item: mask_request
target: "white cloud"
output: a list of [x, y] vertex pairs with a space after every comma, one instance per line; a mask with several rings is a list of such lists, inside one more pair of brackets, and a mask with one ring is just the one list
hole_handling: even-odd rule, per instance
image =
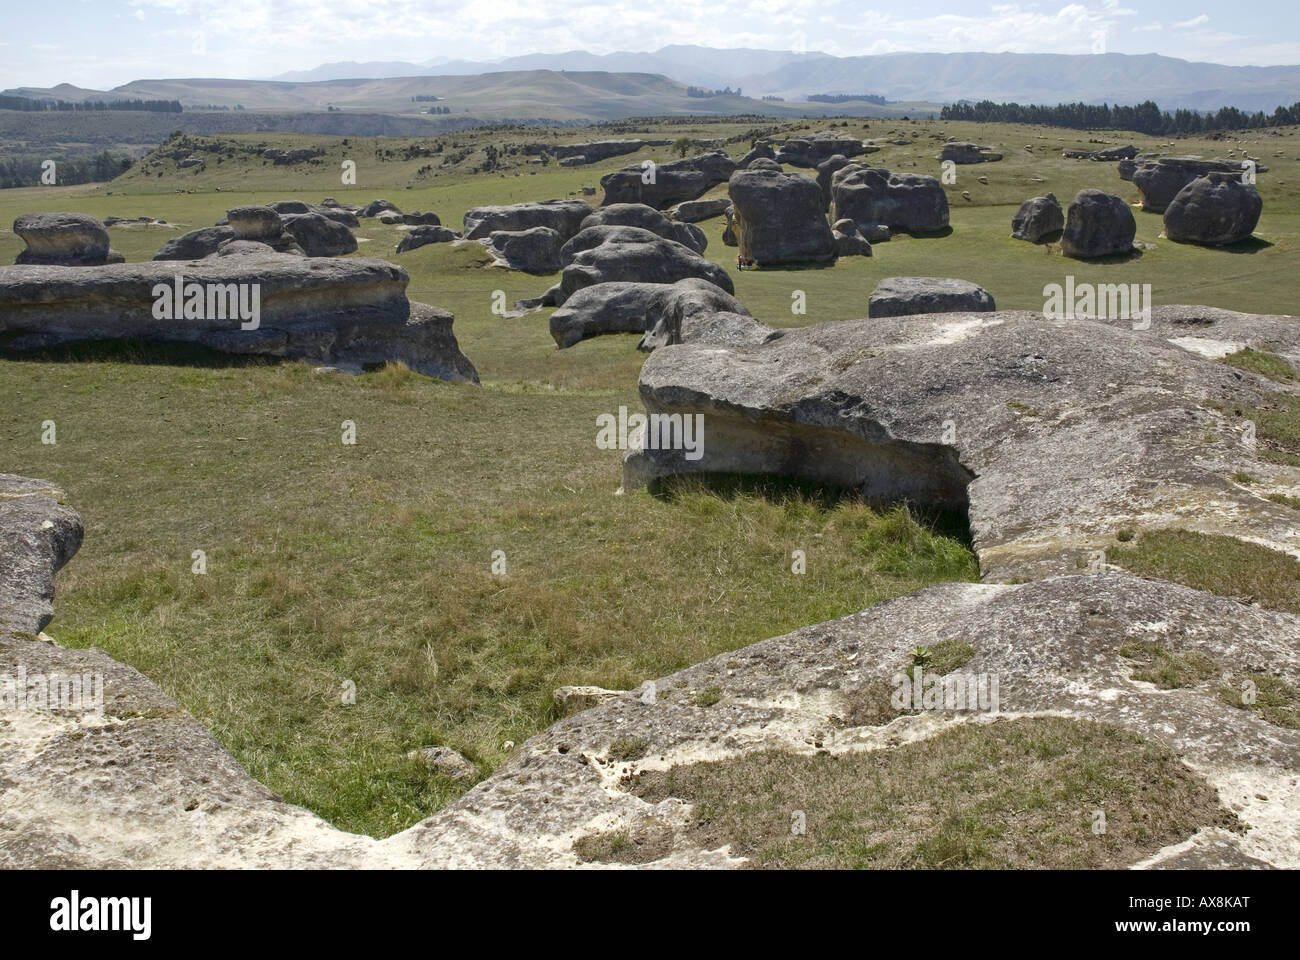
[[1209, 15], [1202, 14], [1190, 19], [1173, 24], [1173, 29], [1191, 29], [1202, 25], [1209, 22]]

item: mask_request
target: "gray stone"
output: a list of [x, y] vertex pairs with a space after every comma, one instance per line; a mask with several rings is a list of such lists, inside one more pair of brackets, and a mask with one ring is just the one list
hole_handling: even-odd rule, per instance
[[830, 262], [836, 258], [836, 244], [824, 213], [821, 191], [815, 182], [804, 176], [751, 167], [733, 174], [727, 189], [733, 204], [732, 225], [741, 256], [764, 266], [793, 263]]
[[357, 215], [362, 218], [367, 218], [376, 217], [382, 212], [393, 212], [401, 215], [400, 209], [394, 204], [386, 200], [378, 199], [370, 202], [361, 208]]
[[123, 262], [123, 255], [111, 249], [108, 233], [102, 222], [85, 214], [56, 212], [23, 214], [13, 222], [13, 232], [24, 240], [27, 247], [16, 256], [15, 264], [79, 266], [91, 266]]
[[238, 207], [227, 211], [227, 221], [236, 238], [266, 242], [277, 240], [283, 232], [283, 224], [281, 216], [270, 207], [253, 205]]
[[[1246, 172], [1240, 162], [1213, 160], [1204, 160], [1198, 157], [1167, 157], [1140, 162], [1131, 179], [1140, 193], [1142, 210], [1162, 214], [1175, 196], [1190, 182], [1209, 173], [1217, 173], [1240, 177]], [[1268, 167], [1256, 163], [1255, 173], [1265, 172]]]
[[946, 195], [939, 181], [931, 176], [894, 172], [879, 168], [867, 168], [852, 164], [836, 172], [832, 178], [832, 220], [848, 218], [862, 225], [865, 234], [867, 225], [878, 224], [888, 226], [891, 230], [922, 234], [944, 230], [949, 225], [949, 210]]
[[725, 270], [681, 244], [640, 228], [620, 226], [597, 226], [586, 229], [565, 246], [563, 256], [568, 262], [564, 268], [560, 285], [565, 298], [586, 286], [613, 281], [672, 283], [688, 277], [696, 277], [709, 281], [729, 293], [734, 293], [734, 284]]
[[725, 153], [718, 151], [655, 165], [652, 178], [649, 170], [637, 164], [603, 176], [599, 182], [605, 193], [601, 206], [619, 203], [642, 203], [658, 208], [701, 197], [711, 188], [726, 181], [737, 166]]
[[83, 530], [80, 516], [68, 506], [65, 492], [47, 481], [0, 474], [0, 635], [13, 632], [38, 634], [53, 618], [54, 574], [77, 552], [82, 540]]
[[863, 235], [854, 221], [845, 219], [836, 222], [832, 230], [832, 235], [835, 243], [837, 256], [872, 256], [872, 248], [870, 243]]
[[596, 686], [587, 685], [583, 686], [562, 686], [553, 691], [553, 700], [561, 717], [566, 717], [601, 704], [622, 695], [625, 691], [610, 690]]
[[1065, 219], [1059, 201], [1050, 193], [1045, 196], [1031, 198], [1025, 201], [1013, 217], [1011, 237], [1037, 244], [1056, 239], [1058, 234], [1064, 229]]
[[[409, 280], [406, 270], [381, 260], [354, 258], [284, 258], [233, 256], [191, 261], [160, 261], [81, 268], [34, 266], [0, 268], [0, 332], [10, 333], [9, 348], [19, 350], [79, 340], [118, 339], [195, 342], [230, 353], [257, 353], [309, 360], [353, 370], [399, 359], [418, 372], [444, 379], [478, 381], [473, 365], [461, 354], [452, 330], [452, 314], [434, 307], [408, 302], [405, 291]], [[246, 330], [225, 303], [203, 308], [204, 317], [155, 318], [155, 287], [173, 288], [176, 274], [211, 291], [245, 293], [256, 288], [260, 303], [260, 326]]]
[[880, 281], [869, 299], [868, 314], [871, 318], [894, 317], [921, 314], [967, 312], [990, 312], [996, 309], [993, 298], [981, 287], [968, 281], [952, 278], [918, 277], [887, 277]]
[[787, 139], [775, 153], [774, 160], [779, 163], [814, 169], [821, 163], [835, 155], [841, 155], [849, 158], [876, 151], [878, 148], [866, 145], [859, 139], [832, 132], [820, 132], [810, 137]]
[[1086, 259], [1131, 253], [1136, 230], [1136, 221], [1130, 208], [1122, 198], [1094, 189], [1080, 190], [1068, 206], [1065, 226], [1060, 240], [1064, 256]]
[[749, 317], [749, 324], [764, 337], [771, 331], [751, 318], [745, 306], [713, 283], [695, 278], [688, 278], [671, 284], [617, 281], [596, 284], [579, 289], [550, 316], [550, 332], [558, 347], [564, 349], [593, 336], [616, 333], [641, 333], [646, 335], [640, 346], [647, 349], [692, 339], [693, 322], [697, 318], [723, 313]]
[[292, 237], [308, 257], [336, 257], [355, 252], [358, 248], [358, 241], [347, 227], [318, 213], [289, 214], [282, 217], [284, 231]]
[[1262, 213], [1262, 200], [1254, 185], [1243, 184], [1237, 175], [1212, 175], [1197, 178], [1182, 188], [1166, 208], [1163, 218], [1166, 236], [1172, 241], [1210, 245], [1230, 244], [1250, 239]]
[[686, 201], [679, 204], [670, 211], [670, 215], [673, 220], [685, 223], [694, 223], [713, 218], [724, 214], [731, 202], [729, 198], [724, 196], [696, 200]]
[[562, 267], [560, 253], [563, 242], [560, 234], [552, 228], [540, 226], [520, 231], [495, 231], [489, 235], [488, 245], [509, 268], [536, 274], [553, 273]]
[[453, 749], [442, 746], [430, 746], [408, 753], [408, 759], [421, 761], [430, 772], [458, 780], [472, 779], [475, 774], [474, 765], [462, 755]]
[[463, 236], [467, 239], [485, 239], [497, 231], [521, 231], [540, 226], [547, 227], [557, 232], [566, 241], [577, 233], [584, 218], [591, 214], [593, 208], [585, 201], [577, 198], [529, 202], [504, 206], [484, 206], [471, 209], [464, 216]]
[[153, 258], [155, 261], [200, 259], [217, 252], [218, 246], [224, 241], [234, 239], [235, 231], [228, 225], [201, 228], [173, 238], [166, 243]]
[[960, 165], [999, 161], [1003, 158], [1001, 154], [992, 152], [990, 147], [984, 146], [969, 142], [953, 141], [944, 144], [937, 158], [942, 161], [949, 161]]
[[449, 242], [460, 239], [459, 233], [446, 227], [440, 226], [420, 226], [406, 233], [396, 248], [396, 253], [401, 253], [418, 248], [427, 244]]
[[[707, 246], [707, 237], [701, 229], [690, 223], [676, 222], [657, 209], [641, 203], [620, 203], [597, 208], [579, 224], [582, 231], [594, 226], [625, 226], [638, 227], [683, 244], [698, 253], [703, 253]], [[568, 263], [571, 256], [565, 255], [564, 262]]]
[[737, 164], [737, 169], [746, 169], [756, 160], [762, 158], [764, 159], [775, 160], [775, 153], [770, 144], [763, 142], [758, 142], [745, 154]]
[[822, 193], [823, 212], [829, 210], [832, 201], [831, 186], [833, 175], [841, 169], [849, 165], [850, 161], [843, 154], [837, 154], [817, 165], [817, 183]]

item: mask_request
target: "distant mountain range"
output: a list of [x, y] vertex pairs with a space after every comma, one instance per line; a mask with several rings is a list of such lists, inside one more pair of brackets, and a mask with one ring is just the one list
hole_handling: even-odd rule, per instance
[[405, 62], [335, 63], [272, 78], [296, 82], [364, 78], [467, 75], [520, 70], [587, 71], [659, 74], [682, 83], [712, 88], [733, 87], [754, 98], [772, 94], [799, 101], [812, 94], [877, 94], [892, 100], [944, 103], [985, 99], [1031, 103], [1083, 102], [1133, 104], [1152, 98], [1164, 109], [1214, 110], [1227, 105], [1254, 112], [1300, 101], [1300, 66], [1238, 67], [1188, 61], [1157, 55], [1096, 54], [1080, 55], [992, 53], [902, 53], [874, 56], [838, 57], [819, 52], [806, 53], [677, 45], [651, 52], [624, 52], [596, 55], [583, 51], [515, 56], [491, 63], [459, 60], [433, 60], [418, 64]]

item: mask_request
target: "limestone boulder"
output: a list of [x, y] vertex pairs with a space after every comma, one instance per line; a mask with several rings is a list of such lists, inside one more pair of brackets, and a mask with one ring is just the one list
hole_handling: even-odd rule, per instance
[[123, 262], [123, 255], [110, 248], [109, 233], [100, 220], [84, 214], [57, 212], [24, 214], [13, 221], [13, 232], [24, 240], [27, 247], [16, 256], [15, 264], [89, 266]]
[[1254, 185], [1245, 184], [1235, 175], [1211, 175], [1194, 179], [1181, 189], [1166, 208], [1163, 218], [1166, 236], [1172, 241], [1208, 245], [1230, 244], [1249, 239], [1258, 223], [1262, 210], [1262, 200]]
[[740, 255], [763, 266], [793, 263], [830, 262], [836, 258], [836, 244], [823, 209], [821, 192], [815, 181], [804, 176], [751, 167], [733, 174], [727, 187], [733, 208], [733, 230], [737, 239]]
[[981, 287], [968, 281], [954, 278], [919, 277], [886, 277], [879, 282], [869, 299], [868, 314], [871, 318], [894, 317], [921, 314], [944, 313], [990, 312], [996, 309], [994, 299]]
[[831, 186], [834, 174], [850, 164], [848, 158], [841, 154], [836, 154], [817, 165], [817, 183], [822, 193], [823, 211], [829, 210], [832, 201]]
[[736, 168], [736, 163], [720, 150], [651, 166], [632, 165], [602, 177], [600, 182], [604, 195], [601, 206], [619, 203], [640, 203], [659, 208], [701, 197], [711, 188], [726, 181]]
[[670, 219], [684, 223], [694, 223], [713, 218], [724, 214], [731, 202], [729, 198], [724, 196], [682, 202], [670, 211]]
[[1068, 207], [1065, 225], [1060, 241], [1063, 253], [1068, 257], [1086, 259], [1128, 254], [1132, 251], [1136, 228], [1136, 221], [1131, 209], [1122, 198], [1094, 189], [1085, 189], [1076, 194]]
[[548, 227], [535, 227], [524, 231], [495, 231], [489, 236], [487, 244], [505, 265], [512, 269], [537, 274], [553, 273], [562, 267], [560, 252], [563, 242], [560, 233]]
[[235, 238], [235, 232], [229, 225], [201, 228], [173, 238], [166, 243], [152, 259], [157, 260], [190, 260], [201, 259], [216, 252], [221, 243]]
[[865, 232], [869, 225], [883, 225], [894, 231], [922, 234], [942, 231], [949, 226], [949, 210], [946, 194], [937, 178], [925, 175], [892, 172], [881, 168], [868, 168], [852, 164], [836, 172], [831, 179], [832, 220], [848, 218], [860, 224]]
[[317, 213], [305, 213], [282, 216], [283, 231], [291, 236], [308, 257], [338, 257], [354, 252], [358, 249], [358, 242], [350, 229], [342, 224]]
[[[1142, 210], [1149, 212], [1163, 213], [1175, 196], [1187, 185], [1197, 178], [1210, 174], [1223, 174], [1240, 177], [1247, 172], [1242, 163], [1222, 160], [1206, 160], [1199, 157], [1163, 157], [1139, 163], [1131, 179], [1140, 193]], [[1255, 173], [1265, 172], [1268, 168], [1260, 163], [1254, 166]]]
[[[628, 226], [641, 228], [681, 243], [698, 253], [703, 253], [707, 246], [707, 238], [703, 231], [692, 223], [674, 221], [662, 212], [645, 204], [637, 203], [618, 203], [598, 208], [581, 222], [581, 230], [596, 226]], [[566, 254], [565, 263], [569, 259]]]
[[563, 295], [567, 297], [584, 287], [612, 281], [670, 283], [696, 276], [734, 295], [734, 284], [726, 271], [682, 244], [640, 228], [616, 226], [597, 226], [588, 228], [574, 238], [575, 247], [566, 244], [563, 255], [569, 261], [564, 268], [560, 285]]
[[1023, 203], [1012, 219], [1012, 237], [1036, 244], [1056, 239], [1064, 228], [1065, 218], [1059, 202], [1055, 196], [1049, 193], [1045, 196], [1030, 198]]
[[837, 256], [872, 256], [872, 249], [871, 244], [862, 233], [857, 224], [853, 220], [844, 219], [838, 221], [833, 225], [832, 233], [836, 248]]
[[401, 253], [434, 243], [450, 242], [460, 239], [459, 233], [446, 227], [440, 226], [422, 226], [414, 229], [405, 234], [396, 249], [396, 253]]
[[860, 139], [833, 132], [819, 132], [807, 138], [794, 138], [786, 140], [776, 152], [774, 158], [776, 162], [806, 168], [816, 168], [821, 163], [833, 156], [840, 155], [850, 158], [876, 151], [878, 148], [864, 144]]
[[951, 141], [944, 144], [937, 158], [942, 161], [949, 161], [961, 165], [998, 161], [1002, 159], [1002, 154], [991, 152], [992, 148], [969, 142]]
[[593, 211], [589, 203], [580, 199], [554, 199], [540, 202], [528, 202], [512, 205], [475, 207], [464, 214], [463, 236], [467, 239], [486, 239], [494, 232], [501, 231], [514, 232], [528, 230], [538, 226], [552, 229], [566, 241], [577, 233], [583, 220]]

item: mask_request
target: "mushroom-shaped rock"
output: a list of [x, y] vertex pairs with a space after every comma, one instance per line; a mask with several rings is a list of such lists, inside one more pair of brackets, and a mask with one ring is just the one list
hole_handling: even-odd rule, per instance
[[13, 222], [13, 232], [25, 241], [27, 247], [16, 256], [15, 264], [22, 265], [93, 266], [124, 261], [122, 255], [110, 248], [108, 231], [100, 220], [84, 214], [58, 212], [23, 214]]

